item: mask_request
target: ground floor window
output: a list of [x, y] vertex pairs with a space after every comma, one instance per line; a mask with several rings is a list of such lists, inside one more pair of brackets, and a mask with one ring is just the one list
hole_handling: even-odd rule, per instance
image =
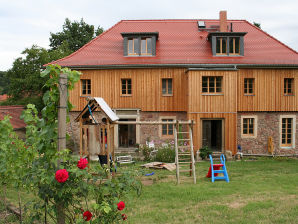
[[[160, 127], [160, 137], [167, 138], [172, 138], [174, 134], [174, 124], [162, 124]], [[170, 117], [160, 117], [160, 121], [165, 122], [172, 122], [177, 118], [173, 116], [168, 116]]]
[[246, 116], [241, 116], [241, 137], [244, 138], [253, 138], [257, 137], [257, 116], [256, 116], [244, 115]]
[[296, 121], [295, 116], [285, 115], [280, 117], [280, 137], [281, 147], [292, 147], [296, 144], [294, 142], [295, 140], [295, 131]]

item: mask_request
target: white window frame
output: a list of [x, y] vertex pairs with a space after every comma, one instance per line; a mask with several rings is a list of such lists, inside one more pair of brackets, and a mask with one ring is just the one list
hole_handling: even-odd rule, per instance
[[[257, 138], [258, 122], [258, 116], [256, 115], [242, 115], [241, 118], [241, 138]], [[243, 134], [243, 119], [246, 118], [253, 118], [254, 120], [254, 133], [253, 135]]]
[[[280, 115], [279, 124], [279, 144], [281, 149], [291, 149], [295, 148], [296, 142], [295, 144], [296, 132], [296, 115]], [[293, 119], [292, 130], [292, 145], [290, 146], [282, 146], [282, 119], [284, 118], [291, 118]]]

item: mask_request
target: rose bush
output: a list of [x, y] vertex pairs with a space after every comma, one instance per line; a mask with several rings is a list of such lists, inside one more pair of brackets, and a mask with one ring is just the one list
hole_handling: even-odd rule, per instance
[[[107, 179], [107, 169], [102, 167], [97, 163], [91, 166], [89, 170], [85, 169], [87, 165], [88, 161], [83, 159], [78, 161], [70, 155], [70, 151], [66, 149], [58, 152], [57, 147], [58, 132], [57, 121], [57, 111], [59, 99], [59, 87], [58, 80], [61, 73], [67, 74], [68, 78], [67, 89], [72, 89], [75, 82], [79, 80], [80, 76], [78, 72], [52, 65], [46, 68], [41, 75], [51, 77], [44, 86], [48, 89], [43, 98], [45, 106], [39, 115], [34, 105], [29, 104], [22, 117], [27, 125], [26, 128], [26, 138], [25, 142], [17, 138], [9, 122], [9, 118], [5, 118], [5, 120], [0, 122], [0, 144], [1, 148], [0, 153], [0, 176], [1, 184], [11, 182], [17, 187], [24, 187], [32, 194], [36, 194], [40, 199], [32, 201], [34, 210], [29, 211], [30, 215], [30, 223], [50, 222], [46, 219], [52, 218], [56, 224], [59, 211], [67, 223], [83, 223], [91, 216], [82, 216], [82, 209], [91, 213], [92, 223], [114, 223], [123, 219], [117, 205], [121, 198], [123, 198], [128, 191], [136, 190], [139, 195], [141, 188], [141, 183], [134, 178], [136, 172], [124, 172], [116, 178], [111, 179]], [[72, 109], [72, 104], [68, 103], [68, 111]]]

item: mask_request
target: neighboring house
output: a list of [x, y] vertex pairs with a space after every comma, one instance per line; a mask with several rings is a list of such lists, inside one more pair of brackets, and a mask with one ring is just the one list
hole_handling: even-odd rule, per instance
[[13, 128], [20, 138], [25, 139], [25, 131], [26, 125], [22, 119], [20, 117], [24, 109], [24, 106], [15, 105], [13, 106], [0, 106], [0, 120], [3, 120], [5, 116], [9, 115], [11, 118], [10, 117], [10, 122]]
[[[73, 121], [86, 104], [86, 96], [103, 97], [122, 121], [191, 120], [195, 120], [194, 133], [195, 150], [207, 144], [214, 151], [230, 150], [235, 154], [240, 145], [243, 153], [268, 153], [268, 139], [271, 137], [276, 154], [298, 154], [297, 116], [298, 112], [298, 56], [297, 52], [245, 20], [226, 20], [226, 11], [221, 11], [219, 20], [202, 19], [164, 20], [125, 20], [121, 21], [71, 55], [59, 60], [54, 63], [81, 71], [83, 74], [80, 81], [70, 93], [70, 100], [75, 106], [71, 117]], [[169, 125], [151, 126], [119, 125], [115, 133], [115, 147], [133, 147], [136, 143], [145, 144], [146, 140], [164, 141], [173, 138], [173, 127]], [[78, 127], [72, 122], [72, 130], [77, 140], [79, 138]]]
[[8, 95], [6, 94], [2, 94], [4, 95], [0, 95], [0, 102], [5, 101], [8, 99]]

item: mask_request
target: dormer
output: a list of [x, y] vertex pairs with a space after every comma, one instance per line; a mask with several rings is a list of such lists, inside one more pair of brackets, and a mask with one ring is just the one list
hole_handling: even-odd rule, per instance
[[227, 12], [225, 11], [221, 11], [220, 14], [220, 22], [219, 31], [211, 32], [209, 32], [208, 38], [211, 42], [212, 48], [212, 55], [215, 56], [230, 56], [228, 57], [244, 56], [244, 36], [248, 33], [244, 32], [233, 32], [233, 25], [231, 22], [230, 26], [230, 30], [228, 30], [227, 19]]
[[158, 39], [159, 33], [157, 32], [134, 32], [130, 33], [121, 33], [121, 34], [123, 38], [123, 55], [125, 56], [140, 57], [151, 56], [155, 56], [156, 54], [156, 42]]

